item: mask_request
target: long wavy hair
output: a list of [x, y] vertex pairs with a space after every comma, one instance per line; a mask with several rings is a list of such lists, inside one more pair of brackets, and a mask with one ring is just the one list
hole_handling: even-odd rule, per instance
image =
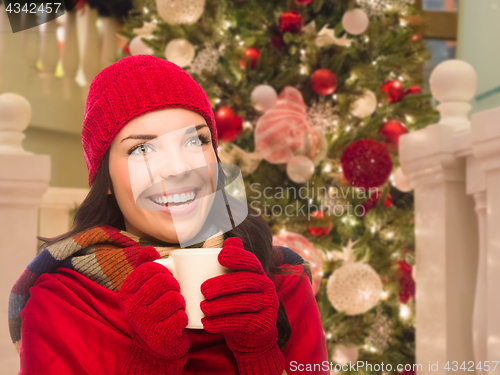
[[[234, 209], [244, 204], [225, 192], [225, 175], [216, 152], [218, 166], [218, 190], [224, 194], [217, 194], [207, 219], [212, 223], [217, 224], [223, 217], [226, 218], [228, 214], [230, 219], [241, 223], [224, 234], [224, 239], [231, 237], [237, 237], [241, 239], [245, 249], [254, 254], [259, 260], [267, 276], [271, 278], [272, 274], [278, 274], [286, 272], [274, 264], [272, 250], [272, 234], [266, 221], [253, 209], [247, 204], [244, 211], [248, 210], [248, 215], [241, 221], [242, 217], [234, 217], [243, 210]], [[116, 200], [109, 171], [109, 157], [110, 147], [104, 155], [91, 187], [90, 191], [75, 213], [72, 228], [66, 233], [52, 238], [36, 237], [46, 245], [49, 245], [97, 226], [108, 225], [121, 230], [126, 230], [123, 215]], [[277, 342], [281, 350], [284, 348], [291, 335], [291, 327], [283, 304], [280, 300], [276, 325], [278, 332]], [[112, 193], [108, 195], [108, 187]]]

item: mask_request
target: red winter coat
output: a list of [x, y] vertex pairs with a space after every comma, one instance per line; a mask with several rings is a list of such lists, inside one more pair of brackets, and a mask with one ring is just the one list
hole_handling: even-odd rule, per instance
[[[133, 347], [132, 328], [117, 303], [117, 293], [94, 282], [75, 271], [65, 268], [58, 268], [57, 273], [43, 273], [30, 290], [31, 296], [21, 314], [22, 319], [20, 356], [21, 364], [19, 375], [48, 375], [85, 374], [100, 375], [121, 374], [126, 359]], [[295, 373], [300, 364], [323, 364], [322, 369], [326, 369], [328, 358], [325, 338], [317, 305], [310, 282], [301, 265], [293, 265], [286, 268], [295, 271], [292, 275], [276, 275], [274, 280], [279, 298], [284, 304], [291, 327], [291, 337], [283, 352], [286, 362], [286, 370], [289, 375]], [[191, 343], [187, 362], [182, 374], [213, 375], [238, 374], [235, 358], [225, 342], [223, 334], [212, 334], [203, 330], [187, 329]], [[331, 374], [325, 370], [306, 373], [311, 374]]]

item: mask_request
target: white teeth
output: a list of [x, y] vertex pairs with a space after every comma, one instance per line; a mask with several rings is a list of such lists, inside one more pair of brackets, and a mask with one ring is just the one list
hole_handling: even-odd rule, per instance
[[153, 198], [153, 201], [158, 204], [163, 204], [163, 201], [161, 197], [159, 198]]
[[[157, 198], [153, 198], [153, 201], [158, 204], [166, 204], [167, 202], [172, 203], [178, 203], [190, 201], [194, 199], [196, 195], [194, 191], [191, 191], [193, 192], [178, 194], [170, 195], [166, 197], [164, 196]], [[183, 205], [179, 205], [176, 207], [181, 207], [187, 205], [187, 203]]]

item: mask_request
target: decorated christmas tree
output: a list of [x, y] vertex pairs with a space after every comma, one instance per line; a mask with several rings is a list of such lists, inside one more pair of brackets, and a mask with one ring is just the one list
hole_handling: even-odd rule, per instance
[[374, 364], [387, 363], [394, 365], [388, 373], [397, 373], [396, 364], [414, 364], [415, 308], [415, 285], [412, 275], [414, 256], [413, 195], [398, 165], [398, 139], [402, 134], [422, 128], [438, 119], [427, 95], [421, 93], [422, 65], [428, 56], [422, 38], [422, 21], [410, 0], [139, 0], [135, 0], [120, 32], [129, 39], [122, 54], [151, 54], [171, 61], [182, 67], [198, 81], [211, 99], [218, 127], [220, 160], [238, 165], [244, 175], [248, 203], [266, 219], [274, 235], [274, 243], [291, 248], [307, 260], [312, 268], [313, 287], [321, 315], [331, 361], [340, 364], [358, 360]]

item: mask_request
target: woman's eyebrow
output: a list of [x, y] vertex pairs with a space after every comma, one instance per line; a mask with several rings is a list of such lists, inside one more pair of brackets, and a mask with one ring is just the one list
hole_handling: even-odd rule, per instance
[[[158, 137], [157, 135], [153, 135], [145, 134], [144, 135], [140, 134], [133, 134], [123, 139], [120, 143], [128, 139], [135, 139], [150, 140]], [[192, 133], [204, 127], [208, 127], [208, 125], [206, 124], [198, 124], [200, 125], [191, 126], [187, 128], [186, 134]]]
[[149, 134], [142, 135], [139, 134], [135, 135], [131, 135], [123, 139], [122, 140], [120, 143], [128, 139], [141, 139], [150, 140], [158, 137], [156, 136], [158, 135], [147, 135]]
[[198, 125], [192, 126], [187, 129], [186, 134], [192, 133], [199, 130], [200, 129], [204, 127], [208, 127], [208, 125], [206, 124], [200, 124]]

